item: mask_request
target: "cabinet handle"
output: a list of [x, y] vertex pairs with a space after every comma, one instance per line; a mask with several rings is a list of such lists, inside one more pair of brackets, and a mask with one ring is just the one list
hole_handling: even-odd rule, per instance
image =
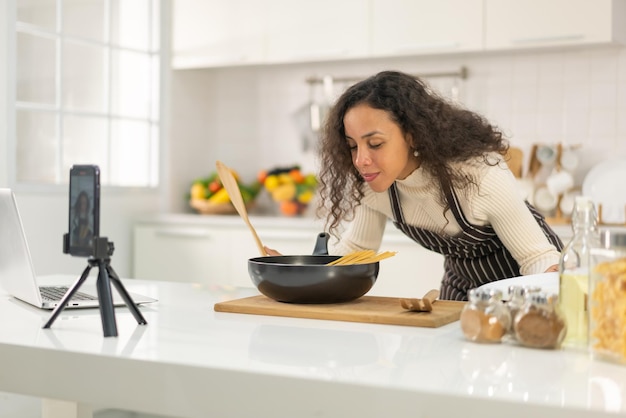
[[171, 237], [194, 238], [209, 238], [212, 236], [208, 231], [200, 230], [196, 230], [188, 229], [190, 230], [174, 229], [165, 229], [161, 230], [156, 230], [154, 235], [161, 237]]
[[580, 40], [586, 37], [582, 34], [568, 34], [564, 35], [559, 35], [543, 37], [516, 38], [511, 40], [512, 43], [517, 44], [545, 43], [551, 42], [566, 41], [575, 41]]
[[393, 51], [400, 53], [405, 53], [418, 51], [438, 49], [455, 49], [460, 47], [460, 43], [456, 41], [435, 41], [435, 42], [416, 44], [407, 44], [396, 47]]
[[310, 60], [321, 59], [331, 57], [335, 57], [348, 55], [349, 50], [341, 49], [332, 49], [328, 50], [313, 51], [309, 53], [293, 54], [285, 58], [295, 60]]
[[174, 69], [181, 68], [200, 68], [210, 66], [219, 66], [231, 64], [237, 64], [246, 63], [250, 60], [247, 55], [227, 56], [209, 56], [201, 55], [197, 56], [175, 55], [172, 59], [172, 66]]

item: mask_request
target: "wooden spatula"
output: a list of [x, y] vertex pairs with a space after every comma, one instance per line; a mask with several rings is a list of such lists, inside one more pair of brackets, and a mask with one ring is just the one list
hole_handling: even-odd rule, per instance
[[216, 168], [221, 181], [228, 194], [233, 205], [252, 233], [259, 251], [262, 256], [266, 256], [267, 254], [261, 241], [250, 221], [248, 215], [238, 184], [229, 167], [219, 161], [216, 161]]

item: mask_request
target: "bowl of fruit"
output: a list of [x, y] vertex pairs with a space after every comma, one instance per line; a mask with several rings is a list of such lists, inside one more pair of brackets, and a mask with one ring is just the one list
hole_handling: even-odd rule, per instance
[[[226, 190], [223, 186], [218, 174], [215, 170], [207, 176], [202, 178], [195, 179], [191, 185], [188, 197], [190, 206], [199, 213], [204, 214], [233, 214], [237, 213]], [[257, 181], [250, 184], [243, 183], [237, 173], [231, 169], [231, 171], [236, 180], [243, 199], [246, 206], [249, 210], [253, 205], [254, 201], [261, 189], [261, 184]]]
[[313, 174], [304, 174], [298, 165], [285, 167], [277, 167], [271, 170], [262, 170], [258, 175], [258, 181], [270, 195], [272, 199], [277, 205], [280, 213], [287, 216], [298, 216], [303, 214], [314, 197], [317, 184], [317, 177]]

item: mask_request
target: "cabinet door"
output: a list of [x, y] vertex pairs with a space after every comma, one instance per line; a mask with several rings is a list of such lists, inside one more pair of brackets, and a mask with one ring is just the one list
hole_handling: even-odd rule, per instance
[[482, 49], [483, 17], [482, 0], [372, 0], [372, 56], [404, 55], [478, 50]]
[[268, 0], [267, 51], [267, 62], [271, 63], [328, 60], [335, 60], [366, 56], [368, 49], [368, 1], [362, 0], [320, 0], [314, 1]]
[[617, 40], [623, 41], [624, 34], [623, 26], [626, 20], [625, 2], [621, 0], [527, 0], [523, 1], [513, 0], [485, 0], [486, 19], [485, 44], [486, 49], [509, 49], [582, 44], [605, 43]]
[[228, 284], [230, 263], [230, 246], [228, 234], [217, 230], [195, 226], [171, 225], [139, 225], [134, 227], [134, 277], [143, 279], [185, 282], [192, 282], [216, 284]]
[[399, 297], [421, 297], [428, 291], [432, 289], [439, 289], [443, 275], [443, 256], [422, 247], [398, 231], [386, 231], [382, 241], [380, 251], [397, 251], [395, 256], [381, 261], [379, 275], [376, 282], [369, 295]]
[[254, 64], [262, 62], [264, 58], [264, 43], [266, 0], [174, 0], [172, 6], [173, 10], [172, 31], [172, 65], [175, 69], [208, 67], [217, 66]]

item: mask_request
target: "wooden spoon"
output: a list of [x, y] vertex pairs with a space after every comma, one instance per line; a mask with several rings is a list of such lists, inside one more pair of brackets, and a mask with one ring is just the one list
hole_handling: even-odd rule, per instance
[[267, 254], [261, 241], [255, 229], [250, 222], [245, 204], [238, 185], [229, 167], [219, 161], [216, 161], [216, 168], [221, 181], [228, 194], [233, 205], [252, 233], [261, 256], [266, 256]]

